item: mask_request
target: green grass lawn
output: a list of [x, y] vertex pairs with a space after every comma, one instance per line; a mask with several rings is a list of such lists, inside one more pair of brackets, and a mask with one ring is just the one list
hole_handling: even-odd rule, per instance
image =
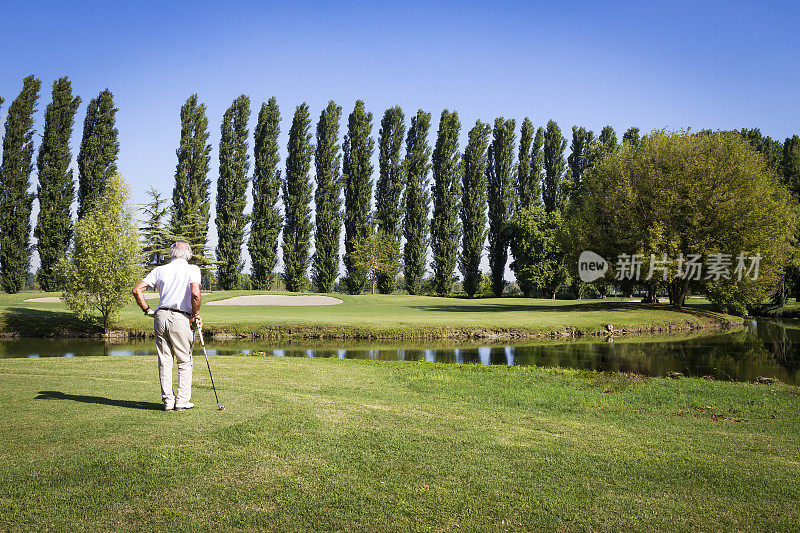
[[[552, 332], [578, 331], [589, 333], [599, 331], [609, 322], [618, 329], [643, 330], [670, 325], [681, 327], [725, 321], [742, 322], [734, 317], [711, 312], [705, 302], [693, 302], [682, 312], [672, 310], [667, 304], [647, 305], [624, 299], [590, 300], [561, 300], [510, 298], [467, 299], [401, 295], [336, 295], [344, 303], [331, 306], [290, 307], [272, 306], [204, 306], [201, 311], [208, 334], [243, 334], [263, 337], [396, 338], [426, 338], [496, 334], [540, 335]], [[13, 295], [0, 294], [0, 331], [28, 336], [39, 336], [51, 333], [70, 334], [89, 331], [99, 332], [97, 327], [80, 321], [70, 314], [62, 303], [42, 303], [24, 302], [28, 298], [59, 295], [55, 293], [26, 293]], [[142, 334], [152, 333], [152, 319], [146, 318], [132, 302], [121, 314], [116, 327]], [[218, 291], [204, 296], [205, 302], [249, 294], [268, 294], [255, 291]]]
[[22, 531], [49, 529], [75, 531], [256, 529], [281, 531], [532, 530], [755, 530], [795, 530], [800, 520], [800, 399], [797, 388], [686, 379], [672, 380], [546, 369], [232, 356], [211, 361], [225, 411], [217, 412], [204, 361], [196, 360], [194, 411], [160, 412], [156, 362], [150, 357], [0, 360], [0, 529]]

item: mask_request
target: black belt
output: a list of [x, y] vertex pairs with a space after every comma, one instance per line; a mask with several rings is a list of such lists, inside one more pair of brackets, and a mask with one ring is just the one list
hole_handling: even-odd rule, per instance
[[158, 310], [165, 310], [174, 312], [178, 312], [190, 318], [191, 318], [191, 313], [176, 309], [163, 307], [159, 307]]

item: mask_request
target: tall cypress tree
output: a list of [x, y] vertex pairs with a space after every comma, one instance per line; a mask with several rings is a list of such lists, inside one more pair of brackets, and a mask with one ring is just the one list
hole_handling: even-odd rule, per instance
[[74, 124], [75, 115], [82, 99], [76, 95], [73, 99], [70, 81], [66, 76], [54, 81], [52, 91], [52, 102], [46, 107], [44, 133], [37, 160], [38, 176], [39, 182], [37, 192], [40, 208], [34, 234], [37, 240], [37, 246], [41, 265], [37, 275], [37, 280], [41, 288], [46, 291], [56, 291], [62, 288], [55, 268], [58, 262], [66, 255], [72, 236], [72, 222], [70, 210], [74, 195], [74, 185], [73, 172], [69, 167], [72, 157], [69, 144]]
[[486, 185], [487, 151], [491, 129], [489, 125], [478, 120], [470, 132], [463, 160], [461, 215], [462, 229], [462, 248], [459, 258], [459, 267], [464, 279], [463, 288], [469, 297], [473, 297], [480, 288], [481, 280], [480, 263], [486, 236], [487, 187]]
[[315, 228], [315, 250], [312, 260], [312, 280], [319, 292], [332, 292], [339, 268], [339, 241], [342, 223], [341, 202], [342, 181], [340, 174], [341, 157], [338, 139], [339, 124], [342, 108], [331, 100], [321, 114], [316, 131], [315, 169], [317, 186], [315, 192], [316, 219]]
[[103, 189], [107, 180], [117, 172], [117, 156], [119, 151], [118, 132], [115, 126], [115, 117], [118, 110], [114, 106], [112, 93], [107, 87], [88, 103], [81, 144], [77, 160], [79, 174], [78, 195], [78, 219], [82, 218], [92, 205]]
[[206, 271], [207, 240], [210, 214], [210, 180], [208, 176], [210, 160], [211, 145], [208, 141], [209, 137], [208, 124], [205, 104], [199, 103], [197, 95], [193, 93], [180, 109], [181, 133], [179, 146], [176, 151], [177, 161], [171, 207], [170, 232], [176, 239], [183, 239], [191, 245], [196, 262]]
[[285, 223], [283, 233], [283, 259], [285, 268], [284, 279], [287, 290], [294, 292], [302, 291], [308, 266], [312, 223], [309, 203], [312, 199], [312, 187], [309, 176], [310, 163], [314, 148], [311, 142], [309, 107], [304, 103], [296, 108], [289, 134], [288, 155], [286, 162], [286, 179], [283, 184], [283, 201], [285, 208]]
[[41, 81], [31, 75], [23, 79], [23, 87], [20, 93], [10, 106], [5, 124], [5, 135], [3, 139], [2, 165], [0, 167], [0, 274], [2, 278], [1, 286], [7, 293], [16, 293], [23, 289], [25, 283], [30, 262], [30, 249], [31, 213], [34, 194], [27, 192], [30, 185], [30, 174], [33, 169], [33, 114], [36, 108]]
[[357, 260], [356, 251], [365, 247], [371, 232], [370, 209], [373, 182], [372, 177], [373, 167], [371, 160], [374, 149], [374, 140], [371, 136], [373, 114], [365, 112], [363, 101], [358, 100], [348, 120], [348, 131], [345, 137], [344, 146], [343, 174], [345, 203], [344, 219], [345, 235], [345, 249], [344, 262], [347, 272], [345, 283], [350, 294], [360, 294], [366, 284], [367, 270], [361, 262]]
[[248, 96], [242, 94], [236, 98], [223, 116], [219, 154], [219, 174], [216, 203], [216, 221], [218, 236], [217, 254], [218, 268], [218, 287], [223, 290], [234, 289], [238, 287], [243, 264], [241, 257], [241, 247], [243, 243], [244, 229], [248, 219], [244, 212], [246, 204], [246, 191], [248, 183], [249, 157], [247, 153], [249, 132], [247, 126], [250, 114], [250, 101]]
[[404, 225], [405, 244], [404, 249], [404, 274], [406, 289], [411, 294], [420, 294], [426, 267], [426, 258], [428, 243], [428, 219], [430, 199], [430, 193], [428, 189], [431, 149], [428, 144], [427, 138], [432, 115], [420, 109], [412, 119], [406, 142], [406, 153], [403, 165], [406, 179], [404, 201], [405, 208]]
[[488, 151], [487, 179], [489, 230], [488, 234], [489, 246], [489, 261], [493, 293], [498, 297], [502, 295], [505, 283], [504, 276], [508, 255], [508, 241], [506, 228], [515, 206], [515, 196], [513, 188], [515, 182], [514, 173], [515, 123], [513, 119], [505, 120], [501, 117], [495, 120], [493, 131], [493, 139]]
[[461, 157], [458, 151], [458, 137], [461, 125], [457, 113], [443, 110], [440, 120], [437, 138], [432, 158], [433, 178], [432, 196], [433, 202], [433, 215], [431, 223], [431, 245], [433, 257], [434, 287], [437, 294], [446, 295], [452, 291], [454, 269], [456, 265], [460, 227], [458, 216], [459, 209], [462, 166]]
[[[403, 188], [403, 182], [402, 163], [400, 154], [405, 135], [404, 113], [398, 105], [386, 110], [382, 118], [379, 136], [379, 177], [376, 189], [376, 203], [375, 214], [378, 232], [391, 238], [385, 240], [392, 245], [392, 257], [399, 257], [400, 238], [402, 234], [400, 223], [402, 218], [401, 199]], [[396, 283], [396, 277], [399, 270], [399, 263], [387, 265], [385, 271], [377, 272], [377, 287], [380, 293], [389, 294], [394, 291]]]
[[543, 157], [544, 174], [543, 187], [543, 200], [546, 213], [552, 212], [561, 207], [561, 189], [565, 165], [564, 151], [568, 142], [562, 135], [560, 129], [555, 121], [549, 120], [544, 134]]
[[280, 161], [278, 139], [280, 128], [280, 112], [274, 96], [266, 104], [262, 103], [255, 132], [254, 148], [253, 209], [248, 249], [250, 254], [252, 269], [251, 280], [255, 289], [271, 289], [271, 277], [276, 267], [278, 239], [283, 221], [280, 211], [277, 206], [281, 188], [281, 171], [276, 167]]

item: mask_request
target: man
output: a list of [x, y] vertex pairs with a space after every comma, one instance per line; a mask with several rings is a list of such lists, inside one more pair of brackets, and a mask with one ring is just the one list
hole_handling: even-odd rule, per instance
[[[158, 356], [159, 373], [164, 409], [168, 411], [190, 409], [194, 407], [190, 401], [193, 363], [192, 350], [194, 339], [193, 327], [202, 327], [202, 321], [199, 312], [201, 301], [200, 281], [202, 276], [199, 267], [188, 263], [192, 256], [192, 250], [186, 241], [176, 241], [170, 248], [171, 263], [154, 268], [133, 290], [133, 294], [142, 311], [148, 316], [155, 316], [154, 326]], [[146, 302], [143, 292], [148, 287], [157, 289], [160, 296], [158, 310], [154, 312]], [[174, 395], [172, 383], [172, 371], [173, 357], [177, 360], [178, 370], [178, 395]]]

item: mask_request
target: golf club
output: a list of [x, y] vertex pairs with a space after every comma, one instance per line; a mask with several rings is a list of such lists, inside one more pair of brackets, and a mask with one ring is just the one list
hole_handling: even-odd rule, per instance
[[225, 407], [219, 403], [218, 397], [210, 367], [210, 365], [205, 346], [202, 333], [202, 319], [197, 324], [197, 330], [203, 351], [207, 364], [211, 381], [215, 396], [218, 408], [220, 411], [225, 409]]

